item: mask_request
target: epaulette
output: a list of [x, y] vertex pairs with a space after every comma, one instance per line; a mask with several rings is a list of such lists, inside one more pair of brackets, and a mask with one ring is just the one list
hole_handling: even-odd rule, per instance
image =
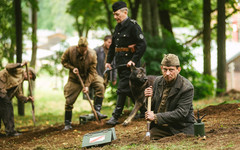
[[137, 21], [133, 19], [131, 19], [129, 20], [135, 24], [137, 23]]

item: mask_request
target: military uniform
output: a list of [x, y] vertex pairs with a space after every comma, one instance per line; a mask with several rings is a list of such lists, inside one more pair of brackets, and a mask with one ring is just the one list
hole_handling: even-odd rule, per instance
[[[114, 70], [109, 72], [105, 74], [103, 74], [105, 70], [105, 66], [107, 59], [108, 49], [105, 48], [103, 44], [102, 46], [96, 47], [94, 50], [96, 51], [97, 57], [97, 65], [96, 69], [98, 74], [99, 75], [104, 78], [104, 82], [105, 88], [108, 84], [109, 79], [111, 81], [116, 81], [117, 79], [117, 71], [115, 68]], [[116, 64], [115, 59], [114, 59], [111, 64], [114, 68], [116, 65], [115, 66], [115, 62]]]
[[82, 55], [78, 52], [77, 47], [78, 46], [70, 46], [64, 53], [61, 58], [61, 63], [62, 63], [64, 67], [69, 69], [69, 76], [67, 84], [64, 87], [64, 95], [66, 100], [65, 107], [65, 125], [70, 126], [71, 124], [72, 113], [73, 105], [83, 88], [76, 74], [73, 73], [73, 68], [77, 68], [86, 88], [91, 86], [94, 90], [95, 94], [95, 97], [94, 106], [98, 114], [100, 115], [100, 110], [101, 108], [104, 95], [104, 90], [103, 78], [98, 75], [96, 71], [96, 67], [97, 61], [96, 53], [95, 51], [88, 48], [86, 54]]
[[[179, 74], [181, 68], [177, 68], [181, 65], [177, 56], [173, 54], [168, 54], [164, 56], [164, 57], [161, 63], [162, 66], [163, 76], [157, 77], [154, 83], [153, 88], [153, 94], [152, 99], [153, 103], [152, 108], [154, 111], [154, 120], [155, 121], [151, 122], [150, 131], [151, 139], [158, 139], [166, 136], [170, 136], [178, 133], [193, 134], [194, 130], [193, 129], [194, 120], [193, 113], [193, 104], [192, 104], [194, 93], [194, 88], [190, 81], [185, 78]], [[163, 70], [168, 68], [167, 67], [176, 67], [176, 70], [169, 71]], [[170, 80], [168, 80], [169, 75], [170, 76], [174, 77]], [[174, 69], [170, 68], [168, 69]]]
[[[140, 27], [137, 23], [136, 21], [132, 20], [129, 18], [120, 23], [118, 23], [113, 34], [112, 43], [109, 49], [109, 51], [107, 59], [107, 63], [111, 63], [115, 55], [116, 61], [116, 66], [118, 66], [123, 64], [127, 64], [130, 60], [134, 62], [136, 67], [140, 67], [140, 60], [144, 53], [146, 49], [146, 42]], [[118, 68], [118, 72], [119, 80], [117, 92], [118, 96], [116, 107], [112, 115], [113, 117], [107, 124], [113, 124], [111, 120], [115, 120], [114, 123], [119, 118], [122, 112], [125, 103], [126, 97], [127, 96], [128, 96], [134, 101], [129, 85], [129, 78], [131, 71], [127, 66], [122, 67]], [[134, 48], [129, 48], [133, 46], [134, 44]]]
[[0, 71], [0, 126], [1, 124], [1, 120], [2, 120], [5, 126], [5, 131], [7, 135], [11, 135], [15, 133], [14, 118], [13, 107], [12, 102], [12, 98], [15, 96], [20, 100], [24, 102], [26, 102], [28, 98], [23, 95], [22, 88], [22, 84], [24, 80], [24, 69], [21, 68], [21, 64], [19, 63], [15, 64], [8, 64], [4, 70]]

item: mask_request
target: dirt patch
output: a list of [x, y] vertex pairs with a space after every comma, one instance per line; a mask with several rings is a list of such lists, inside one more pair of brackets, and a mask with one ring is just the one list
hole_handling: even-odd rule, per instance
[[[153, 141], [146, 141], [145, 137], [146, 131], [146, 121], [143, 119], [134, 119], [132, 123], [126, 127], [119, 124], [115, 126], [117, 140], [113, 141], [109, 144], [101, 147], [93, 147], [89, 149], [119, 149], [123, 146], [138, 146], [144, 149], [149, 149], [144, 147], [154, 145], [160, 148], [169, 148], [170, 145], [177, 144], [181, 145], [181, 142], [186, 142], [191, 143], [191, 146], [197, 145], [197, 149], [239, 149], [240, 145], [239, 141], [240, 137], [240, 104], [222, 104], [215, 106], [209, 106], [199, 111], [201, 116], [204, 114], [207, 114], [203, 121], [205, 124], [206, 139], [194, 137], [195, 136], [188, 136], [184, 134], [179, 134], [169, 137], [163, 138], [159, 140]], [[60, 131], [64, 128], [63, 124], [57, 124], [53, 126], [40, 126], [33, 128], [28, 128], [29, 130], [25, 132], [21, 136], [17, 137], [0, 137], [0, 149], [69, 149], [81, 149], [82, 139], [85, 134], [105, 129], [111, 128], [113, 126], [106, 125], [106, 120], [103, 120], [103, 124], [98, 124], [92, 121], [84, 125], [74, 124], [73, 125], [74, 130], [68, 131]], [[122, 123], [127, 117], [130, 111], [125, 111], [125, 115], [122, 116], [119, 121]], [[24, 130], [24, 128], [18, 130]]]

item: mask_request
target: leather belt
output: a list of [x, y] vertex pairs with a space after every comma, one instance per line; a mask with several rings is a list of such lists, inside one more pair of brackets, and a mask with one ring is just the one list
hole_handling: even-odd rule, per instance
[[129, 51], [133, 53], [135, 52], [135, 48], [136, 44], [132, 44], [132, 45], [127, 46], [129, 47], [123, 47], [117, 48], [119, 47], [115, 48], [115, 52], [128, 52]]
[[115, 52], [127, 52], [131, 50], [128, 48], [115, 48]]

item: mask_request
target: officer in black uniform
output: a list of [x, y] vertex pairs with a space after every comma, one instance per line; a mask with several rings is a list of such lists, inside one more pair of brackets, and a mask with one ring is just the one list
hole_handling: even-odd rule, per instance
[[140, 27], [135, 20], [131, 20], [128, 16], [128, 9], [125, 2], [120, 1], [113, 4], [112, 6], [114, 18], [118, 23], [113, 34], [112, 43], [109, 49], [107, 60], [105, 67], [111, 69], [111, 65], [110, 65], [115, 55], [116, 59], [116, 66], [123, 65], [121, 64], [126, 64], [126, 66], [118, 68], [119, 83], [117, 93], [118, 97], [117, 98], [117, 103], [115, 109], [112, 114], [112, 117], [107, 122], [107, 124], [116, 125], [124, 107], [126, 96], [128, 96], [134, 101], [129, 85], [129, 77], [131, 72], [130, 67], [132, 65], [139, 67], [140, 65], [140, 60], [144, 53], [146, 49], [146, 42]]

